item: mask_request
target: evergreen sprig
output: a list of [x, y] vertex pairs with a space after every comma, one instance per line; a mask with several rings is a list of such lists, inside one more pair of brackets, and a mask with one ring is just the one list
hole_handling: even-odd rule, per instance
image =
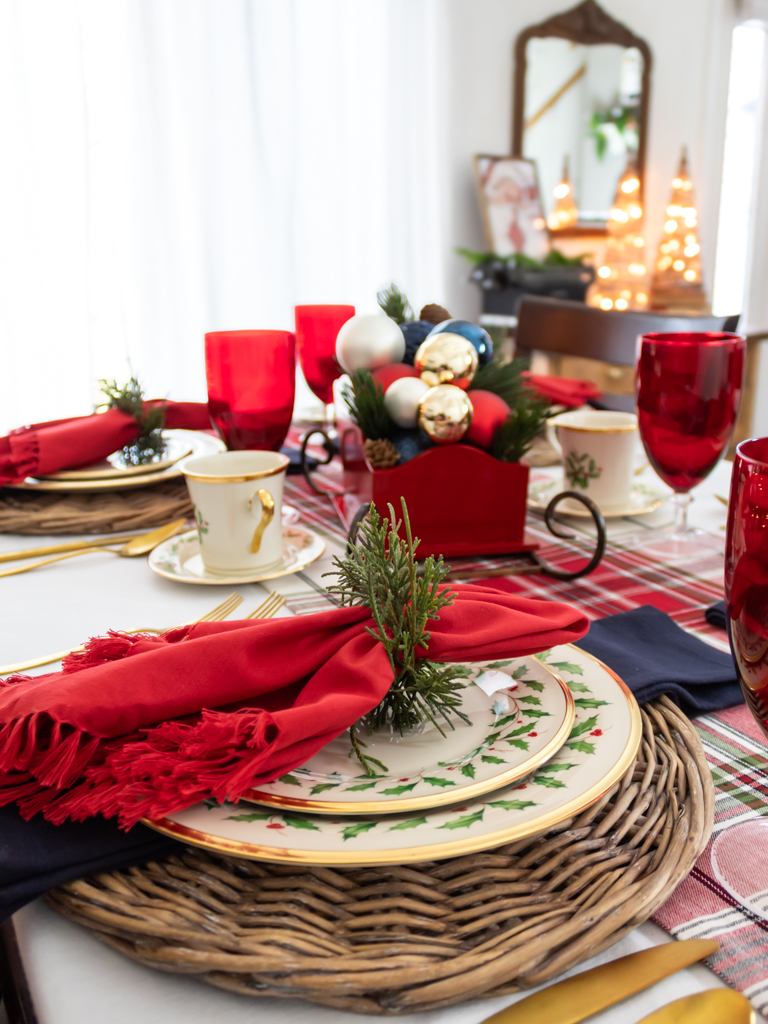
[[490, 252], [473, 251], [462, 247], [456, 247], [455, 252], [477, 267], [487, 263], [502, 263], [514, 268], [536, 270], [541, 271], [554, 267], [583, 266], [588, 254], [572, 257], [567, 257], [560, 251], [553, 248], [545, 256], [543, 260], [538, 260], [521, 253], [515, 253], [503, 256]]
[[100, 380], [101, 390], [107, 399], [99, 408], [116, 408], [134, 418], [137, 424], [138, 433], [136, 438], [122, 449], [121, 456], [124, 462], [129, 465], [139, 465], [155, 461], [165, 452], [166, 443], [162, 436], [162, 430], [165, 424], [165, 410], [162, 404], [146, 406], [143, 391], [137, 379], [132, 376], [127, 384], [120, 387], [115, 380]]
[[389, 288], [377, 293], [377, 300], [379, 305], [386, 314], [398, 324], [402, 324], [414, 320], [414, 314], [406, 296], [400, 291], [396, 284], [392, 283]]
[[[433, 663], [417, 655], [417, 651], [427, 649], [430, 638], [426, 623], [439, 617], [440, 610], [454, 603], [456, 594], [443, 584], [449, 569], [441, 558], [427, 557], [420, 570], [415, 554], [419, 541], [412, 536], [405, 500], [401, 498], [403, 521], [396, 521], [393, 506], [389, 506], [390, 517], [383, 520], [372, 503], [368, 517], [360, 527], [357, 546], [351, 549], [343, 560], [334, 559], [334, 569], [339, 581], [328, 589], [339, 596], [341, 606], [362, 605], [371, 611], [375, 626], [366, 631], [383, 645], [393, 673], [393, 681], [382, 702], [359, 722], [370, 734], [386, 726], [402, 734], [427, 720], [444, 735], [440, 720], [454, 728], [451, 718], [454, 714], [469, 724], [469, 719], [461, 710], [461, 690], [469, 673], [467, 669]], [[354, 725], [350, 730], [352, 749], [369, 775], [375, 774], [374, 767], [387, 768], [380, 762], [364, 753], [365, 744], [357, 737]], [[402, 524], [405, 531], [405, 540], [398, 535]]]
[[383, 389], [380, 383], [374, 378], [369, 370], [354, 370], [350, 375], [351, 384], [346, 385], [341, 392], [352, 418], [367, 439], [374, 440], [389, 438], [397, 429], [386, 408]]
[[498, 395], [512, 408], [519, 398], [527, 393], [522, 373], [527, 367], [527, 360], [523, 358], [518, 358], [508, 362], [494, 360], [480, 367], [476, 373], [472, 383], [472, 389], [480, 389], [492, 392]]
[[496, 459], [506, 462], [518, 462], [531, 447], [547, 418], [554, 413], [547, 401], [521, 395], [511, 406], [512, 412], [494, 434], [491, 452]]

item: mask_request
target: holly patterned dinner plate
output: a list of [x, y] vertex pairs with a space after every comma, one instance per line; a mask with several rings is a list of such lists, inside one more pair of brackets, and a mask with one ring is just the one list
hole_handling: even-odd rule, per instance
[[435, 808], [394, 815], [342, 816], [332, 817], [293, 810], [204, 801], [165, 818], [145, 821], [148, 825], [183, 842], [232, 855], [278, 863], [340, 865], [371, 865], [425, 861], [461, 855], [501, 845], [545, 830], [591, 806], [619, 780], [634, 760], [642, 734], [640, 712], [634, 697], [618, 676], [596, 659], [572, 645], [564, 645], [536, 657], [563, 677], [573, 695], [576, 707], [575, 722], [562, 748], [527, 778], [476, 798]]
[[562, 747], [574, 723], [574, 700], [564, 682], [551, 667], [530, 658], [468, 664], [470, 675], [462, 692], [462, 711], [470, 720], [470, 725], [453, 716], [454, 730], [442, 721], [443, 735], [431, 722], [402, 736], [393, 731], [370, 734], [359, 728], [357, 737], [366, 744], [365, 753], [387, 766], [370, 778], [352, 753], [348, 732], [331, 742], [302, 767], [248, 794], [247, 799], [263, 805], [327, 814], [381, 814], [429, 808], [468, 799], [525, 777]]

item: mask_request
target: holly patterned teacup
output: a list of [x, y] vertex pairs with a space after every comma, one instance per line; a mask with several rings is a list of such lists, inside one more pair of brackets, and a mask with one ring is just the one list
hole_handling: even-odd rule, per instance
[[561, 455], [563, 463], [563, 489], [577, 491], [591, 498], [602, 511], [610, 511], [627, 505], [630, 499], [633, 476], [633, 462], [637, 433], [637, 416], [631, 413], [596, 410], [576, 410], [553, 417], [547, 424], [547, 435], [550, 442]]

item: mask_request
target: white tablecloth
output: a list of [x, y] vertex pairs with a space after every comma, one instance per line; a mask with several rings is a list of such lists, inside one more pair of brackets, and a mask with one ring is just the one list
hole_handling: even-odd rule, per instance
[[[235, 1024], [256, 1020], [277, 1024], [331, 1024], [340, 1020], [361, 1021], [375, 1018], [343, 1015], [296, 1000], [257, 1000], [213, 989], [190, 977], [159, 973], [131, 962], [98, 942], [86, 931], [64, 920], [38, 901], [19, 911], [13, 918], [34, 1004], [41, 1024]], [[153, 575], [144, 558], [122, 559], [102, 551], [16, 577], [0, 580], [3, 607], [0, 663], [18, 661], [65, 648], [110, 628], [167, 627], [199, 617], [235, 589], [245, 598], [239, 614], [248, 613], [266, 597], [267, 591], [255, 583], [232, 587], [185, 586]], [[676, 997], [722, 985], [710, 971], [697, 964], [594, 1019], [597, 1024], [630, 1024]], [[729, 464], [722, 464], [696, 492], [691, 519], [721, 537], [726, 510], [713, 494], [728, 495]], [[520, 997], [512, 996], [409, 1017], [416, 1024], [474, 1024]], [[604, 954], [580, 966], [578, 970], [670, 939], [663, 931], [647, 923]], [[45, 543], [47, 539], [0, 535], [0, 552]], [[308, 585], [292, 576], [266, 585], [283, 593], [307, 592]], [[338, 547], [332, 546], [308, 574], [318, 582]], [[637, 527], [624, 519], [609, 528], [617, 538]], [[657, 520], [669, 517], [668, 511], [654, 514]]]

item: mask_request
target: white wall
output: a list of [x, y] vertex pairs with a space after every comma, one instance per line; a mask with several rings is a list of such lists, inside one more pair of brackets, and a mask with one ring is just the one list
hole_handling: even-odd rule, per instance
[[[654, 254], [682, 144], [686, 144], [699, 208], [705, 285], [711, 294], [719, 198], [731, 34], [736, 0], [602, 0], [603, 8], [650, 44], [653, 59], [646, 168], [646, 223], [650, 254]], [[444, 70], [448, 115], [444, 126], [447, 180], [445, 197], [446, 289], [445, 304], [454, 315], [476, 317], [480, 306], [479, 291], [466, 281], [467, 264], [452, 253], [453, 246], [486, 249], [473, 181], [471, 160], [473, 153], [509, 153], [511, 144], [513, 53], [515, 37], [524, 29], [572, 6], [567, 0], [446, 0], [448, 58]]]

